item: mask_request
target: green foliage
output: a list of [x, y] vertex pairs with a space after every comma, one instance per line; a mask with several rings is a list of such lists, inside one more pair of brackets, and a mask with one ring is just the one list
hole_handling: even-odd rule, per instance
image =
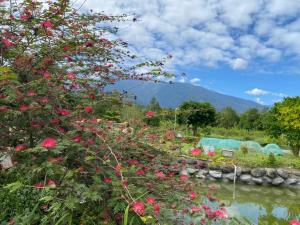
[[217, 114], [217, 126], [223, 127], [226, 128], [230, 128], [234, 127], [238, 125], [240, 119], [237, 113], [230, 107], [227, 107], [222, 110], [222, 111]]
[[246, 155], [247, 153], [248, 155], [249, 150], [248, 152], [248, 147], [245, 145], [241, 145], [240, 150], [244, 155], [245, 157]]
[[159, 104], [159, 103], [155, 97], [153, 97], [150, 102], [148, 106], [147, 107], [147, 111], [153, 111], [157, 113], [160, 113], [161, 109], [160, 105]]
[[193, 134], [196, 135], [198, 126], [199, 127], [204, 127], [208, 125], [210, 125], [214, 123], [216, 119], [216, 112], [214, 107], [209, 103], [204, 103], [189, 101], [190, 102], [185, 102], [180, 105], [179, 110], [179, 121], [180, 123], [184, 123], [192, 126], [193, 130]]
[[269, 153], [268, 157], [268, 161], [269, 165], [274, 166], [276, 163], [276, 159], [274, 154], [273, 153]]
[[256, 109], [254, 108], [250, 108], [252, 109], [249, 109], [240, 116], [240, 122], [239, 124], [241, 128], [249, 130], [260, 129], [261, 129], [262, 125], [261, 124], [261, 116], [260, 112]]

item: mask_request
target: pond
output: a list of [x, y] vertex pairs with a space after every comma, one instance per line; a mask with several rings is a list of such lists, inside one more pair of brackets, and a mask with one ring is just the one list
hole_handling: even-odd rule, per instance
[[288, 224], [288, 221], [295, 219], [300, 219], [300, 190], [276, 187], [257, 186], [238, 184], [234, 187], [232, 183], [220, 183], [202, 182], [196, 181], [199, 182], [199, 188], [196, 183], [197, 188], [205, 192], [210, 184], [214, 184], [217, 188], [215, 196], [225, 204], [229, 215], [238, 218], [243, 218], [243, 220], [249, 221], [249, 224], [258, 225], [279, 225]]

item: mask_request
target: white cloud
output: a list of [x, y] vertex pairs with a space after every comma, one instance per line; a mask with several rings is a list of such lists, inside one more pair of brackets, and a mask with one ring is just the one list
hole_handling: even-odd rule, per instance
[[132, 50], [140, 56], [150, 59], [156, 59], [169, 54], [173, 55], [172, 64], [184, 66], [209, 66], [216, 67], [224, 63], [235, 69], [247, 69], [257, 58], [269, 62], [276, 62], [286, 56], [300, 57], [300, 47], [299, 43], [300, 35], [300, 19], [296, 19], [300, 14], [300, 0], [180, 0], [150, 0], [146, 2], [139, 0], [87, 0], [85, 8], [114, 15], [125, 13], [138, 17], [138, 22], [127, 22], [116, 24], [120, 29], [118, 35], [131, 46]]
[[245, 92], [249, 95], [256, 96], [274, 96], [282, 98], [287, 96], [287, 95], [283, 93], [279, 93], [267, 91], [262, 89], [256, 88], [254, 88]]
[[266, 91], [258, 88], [254, 88], [254, 89], [246, 91], [246, 93], [250, 95], [257, 96], [267, 95], [269, 92]]
[[249, 63], [245, 60], [240, 58], [235, 58], [237, 59], [232, 60], [232, 63], [231, 64], [233, 69], [237, 70], [239, 69], [243, 69], [247, 68], [248, 64]]
[[199, 82], [202, 80], [198, 78], [194, 78], [190, 80], [190, 83], [194, 85], [199, 85]]

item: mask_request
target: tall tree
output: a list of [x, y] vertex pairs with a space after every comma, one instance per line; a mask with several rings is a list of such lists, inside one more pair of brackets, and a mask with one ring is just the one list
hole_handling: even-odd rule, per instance
[[260, 122], [261, 115], [259, 111], [255, 108], [250, 108], [240, 116], [240, 123], [239, 123], [241, 128], [249, 130], [254, 129], [261, 129], [261, 120]]
[[199, 127], [205, 127], [205, 126], [213, 124], [216, 120], [216, 111], [215, 109], [210, 103], [206, 102], [202, 103], [200, 102], [188, 101], [190, 102], [185, 102], [181, 104], [179, 112], [179, 121], [180, 123], [184, 123], [190, 126], [192, 126], [193, 134], [194, 135], [196, 135]]
[[221, 127], [228, 128], [234, 127], [234, 126], [238, 125], [240, 119], [238, 115], [235, 110], [230, 107], [225, 107], [219, 114], [218, 112], [217, 119], [217, 125]]
[[293, 97], [285, 98], [283, 102], [277, 103], [275, 105], [274, 109], [277, 121], [279, 125], [281, 133], [286, 136], [288, 143], [292, 149], [295, 156], [299, 156], [300, 146], [300, 98], [299, 96], [297, 97]]
[[161, 107], [158, 101], [155, 97], [153, 97], [150, 102], [147, 108], [148, 108], [149, 111], [159, 112], [161, 111]]

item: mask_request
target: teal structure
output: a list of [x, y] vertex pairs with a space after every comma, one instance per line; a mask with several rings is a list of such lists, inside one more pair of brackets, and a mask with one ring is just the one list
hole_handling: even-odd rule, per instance
[[260, 152], [265, 154], [269, 154], [272, 153], [275, 155], [282, 155], [283, 153], [282, 149], [277, 145], [275, 144], [269, 144], [264, 147], [263, 147], [258, 143], [254, 141], [241, 141], [233, 139], [229, 139], [209, 138], [205, 137], [200, 140], [198, 144], [198, 147], [211, 146], [215, 148], [216, 149], [222, 149], [235, 150], [240, 150], [241, 146], [246, 146], [249, 152]]

